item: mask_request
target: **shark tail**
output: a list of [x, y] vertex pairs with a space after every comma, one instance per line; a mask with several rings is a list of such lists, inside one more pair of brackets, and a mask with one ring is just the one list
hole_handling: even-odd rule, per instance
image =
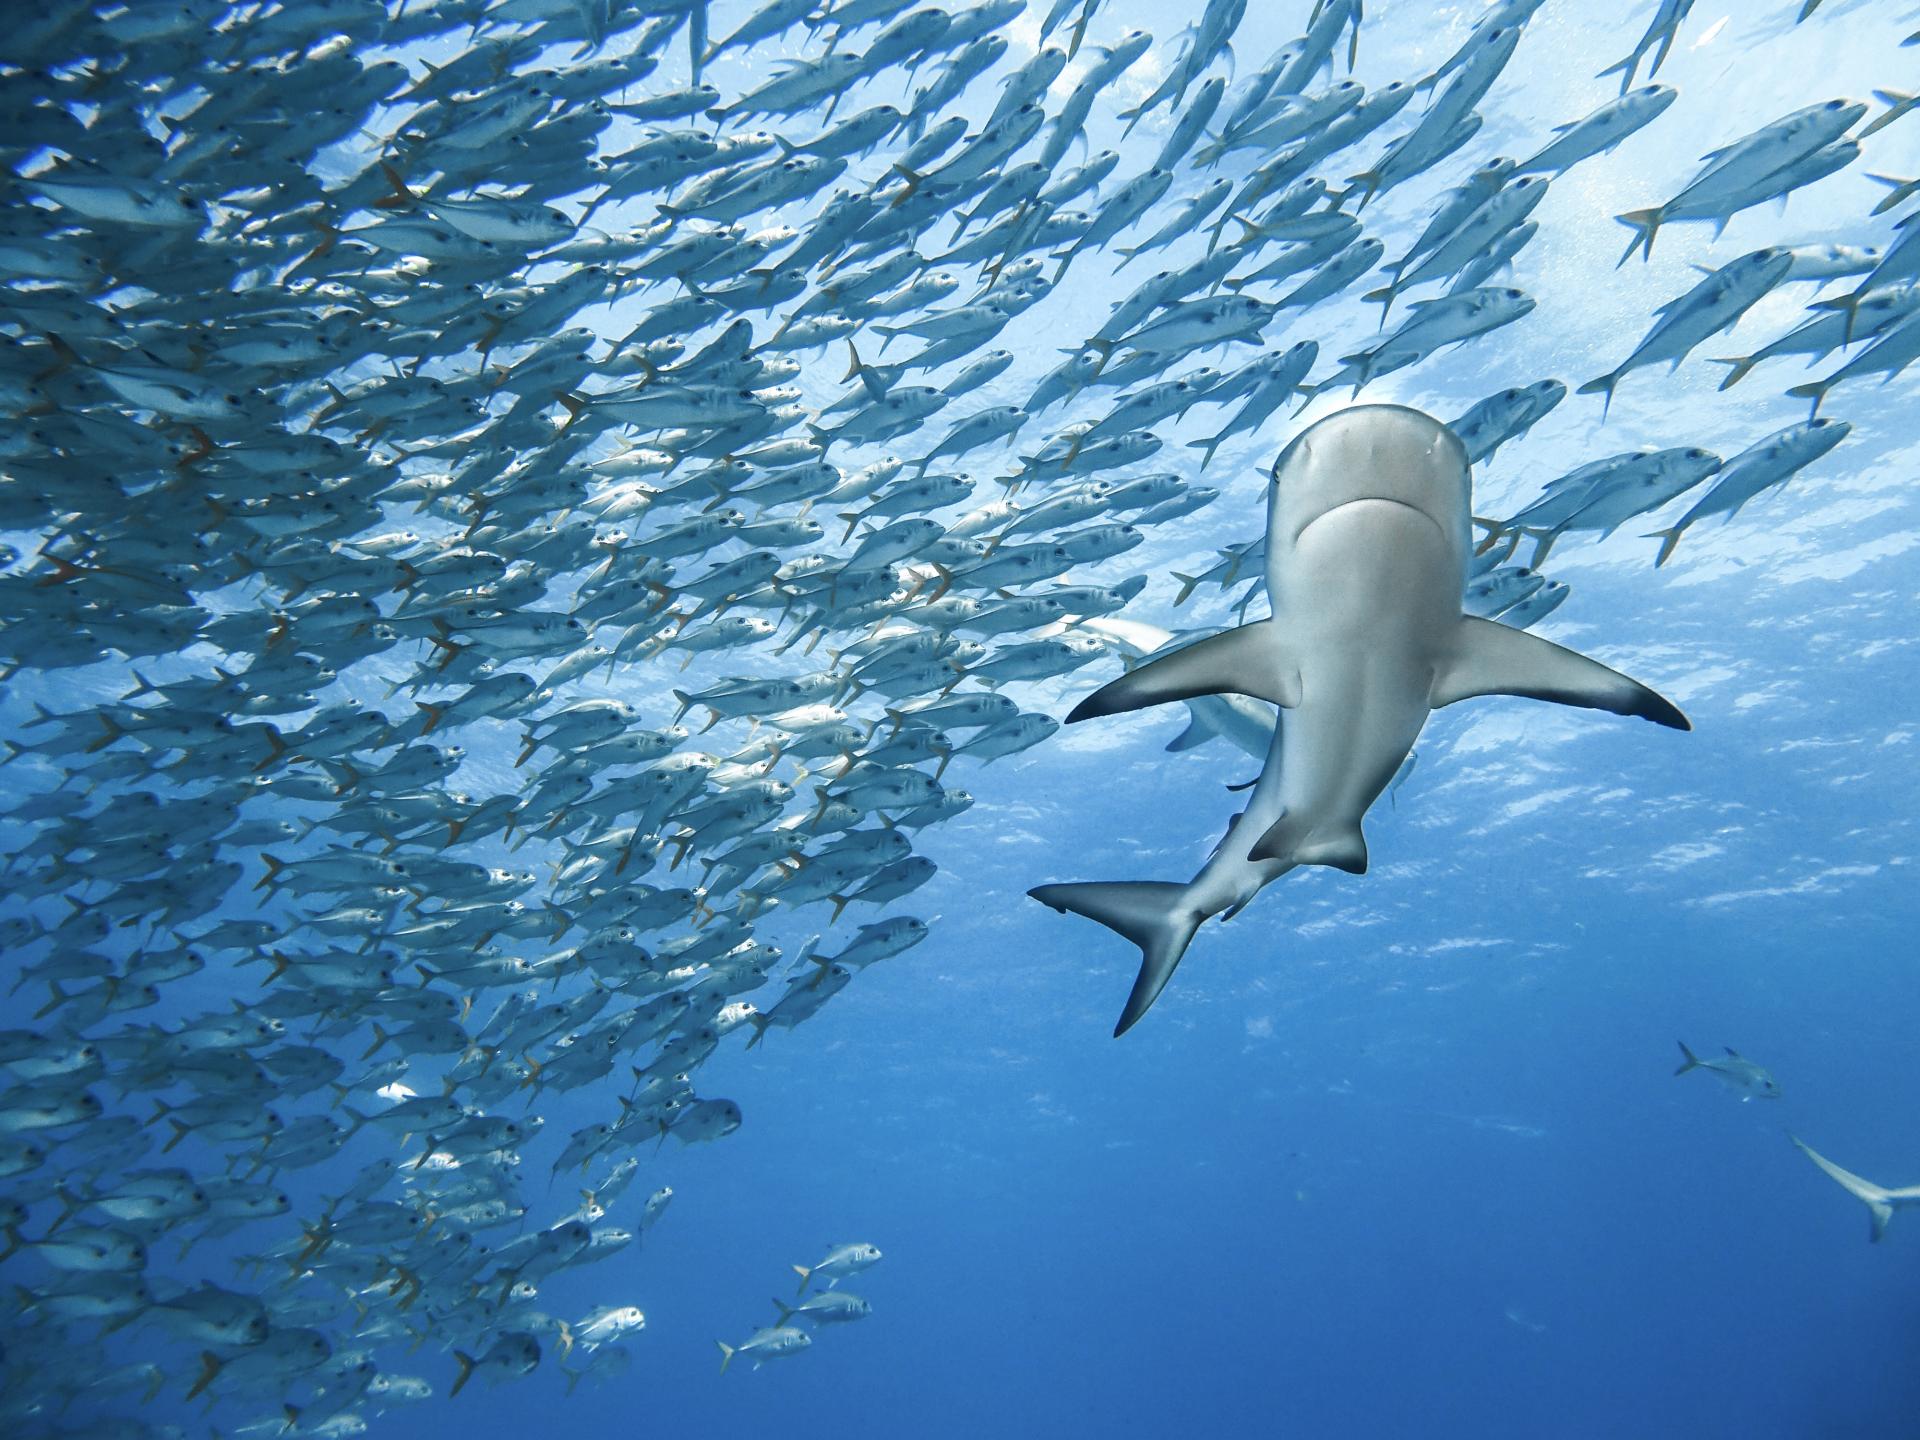
[[1202, 918], [1182, 902], [1187, 886], [1165, 882], [1094, 882], [1037, 886], [1028, 892], [1031, 897], [1059, 911], [1077, 913], [1109, 927], [1138, 946], [1142, 952], [1142, 966], [1114, 1031], [1116, 1038], [1132, 1027], [1153, 1004], [1176, 969]]
[[1876, 1243], [1882, 1239], [1893, 1215], [1893, 1207], [1886, 1191], [1879, 1186], [1831, 1162], [1796, 1137], [1789, 1135], [1793, 1142], [1812, 1162], [1850, 1193], [1867, 1205], [1870, 1213], [1870, 1241]]
[[1674, 1075], [1678, 1076], [1700, 1067], [1702, 1063], [1684, 1042], [1677, 1042], [1684, 1058], [1682, 1064], [1675, 1069]]

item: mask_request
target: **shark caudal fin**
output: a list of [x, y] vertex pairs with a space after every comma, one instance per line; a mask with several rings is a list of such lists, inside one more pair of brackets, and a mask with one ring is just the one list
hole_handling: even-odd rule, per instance
[[1070, 912], [1098, 921], [1140, 947], [1143, 957], [1141, 969], [1114, 1031], [1116, 1038], [1133, 1026], [1153, 1004], [1177, 967], [1202, 918], [1181, 901], [1187, 886], [1164, 882], [1091, 882], [1038, 886], [1027, 894], [1061, 913]]
[[1438, 666], [1430, 698], [1434, 710], [1476, 696], [1514, 695], [1639, 717], [1669, 728], [1691, 730], [1691, 723], [1677, 707], [1648, 687], [1588, 657], [1512, 627], [1474, 617], [1463, 617], [1451, 655]]
[[1794, 1136], [1790, 1136], [1796, 1146], [1825, 1173], [1867, 1206], [1870, 1213], [1870, 1241], [1876, 1243], [1882, 1238], [1892, 1217], [1893, 1207], [1887, 1190], [1831, 1162]]

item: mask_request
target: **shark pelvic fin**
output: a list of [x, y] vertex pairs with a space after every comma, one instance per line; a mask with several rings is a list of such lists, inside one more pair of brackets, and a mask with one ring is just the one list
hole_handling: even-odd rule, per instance
[[1116, 1038], [1133, 1026], [1151, 1007], [1177, 967], [1202, 918], [1180, 900], [1187, 887], [1169, 882], [1091, 882], [1039, 886], [1028, 892], [1031, 897], [1059, 911], [1079, 914], [1104, 924], [1140, 947], [1143, 957], [1141, 969], [1114, 1031]]
[[1515, 628], [1475, 617], [1462, 617], [1451, 656], [1439, 666], [1432, 689], [1431, 706], [1437, 709], [1464, 699], [1490, 695], [1514, 695], [1643, 718], [1673, 729], [1691, 730], [1691, 723], [1677, 707], [1648, 687], [1592, 659]]
[[1244, 625], [1145, 662], [1083, 699], [1066, 718], [1069, 723], [1126, 712], [1153, 705], [1211, 694], [1240, 694], [1286, 707], [1299, 704], [1299, 673], [1279, 636], [1276, 622], [1271, 619]]
[[1203, 721], [1197, 713], [1190, 712], [1190, 719], [1186, 728], [1174, 739], [1165, 746], [1166, 751], [1176, 753], [1196, 748], [1214, 737], [1218, 732]]
[[1369, 861], [1368, 848], [1358, 820], [1315, 827], [1296, 815], [1282, 815], [1257, 841], [1250, 852], [1249, 859], [1257, 862], [1284, 861], [1297, 866], [1320, 865], [1357, 875], [1366, 874]]

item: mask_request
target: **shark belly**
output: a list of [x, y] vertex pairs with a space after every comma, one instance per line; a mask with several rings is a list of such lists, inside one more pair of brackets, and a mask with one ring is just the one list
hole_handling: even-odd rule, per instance
[[1457, 615], [1464, 581], [1464, 556], [1429, 514], [1394, 500], [1371, 496], [1343, 504], [1315, 518], [1271, 562], [1276, 621], [1288, 631], [1299, 672], [1299, 699], [1282, 726], [1280, 806], [1265, 843], [1255, 845], [1263, 860], [1286, 860], [1364, 873], [1368, 861], [1361, 821], [1411, 750], [1430, 711], [1435, 657]]

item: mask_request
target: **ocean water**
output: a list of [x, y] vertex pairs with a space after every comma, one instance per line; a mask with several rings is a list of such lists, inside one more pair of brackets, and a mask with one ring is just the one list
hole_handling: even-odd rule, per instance
[[[926, 943], [869, 968], [800, 1028], [728, 1035], [697, 1071], [698, 1094], [736, 1101], [745, 1123], [716, 1144], [641, 1144], [637, 1180], [607, 1218], [631, 1225], [647, 1192], [671, 1185], [673, 1204], [636, 1245], [542, 1281], [536, 1308], [557, 1317], [630, 1302], [647, 1314], [624, 1375], [569, 1386], [550, 1336], [533, 1374], [460, 1390], [446, 1337], [373, 1346], [382, 1370], [426, 1377], [432, 1397], [363, 1416], [369, 1435], [1226, 1436], [1799, 1437], [1920, 1433], [1915, 1216], [1870, 1245], [1864, 1208], [1806, 1161], [1789, 1137], [1888, 1187], [1920, 1182], [1913, 883], [1920, 430], [1911, 378], [1837, 387], [1820, 409], [1854, 427], [1842, 447], [1731, 520], [1692, 528], [1659, 570], [1649, 537], [1701, 492], [1606, 539], [1565, 535], [1541, 568], [1573, 594], [1538, 630], [1650, 683], [1688, 711], [1692, 734], [1518, 699], [1480, 699], [1433, 715], [1411, 776], [1368, 819], [1371, 873], [1294, 872], [1229, 923], [1206, 925], [1156, 1008], [1121, 1040], [1110, 1036], [1137, 959], [1122, 939], [1024, 896], [1050, 880], [1183, 879], [1198, 868], [1258, 766], [1222, 741], [1171, 755], [1180, 706], [1073, 726], [1018, 756], [946, 771], [977, 803], [914, 839], [939, 873], [889, 911], [930, 921]], [[1878, 175], [1920, 174], [1920, 119], [1895, 120], [1840, 172], [1728, 223], [1663, 228], [1651, 259], [1616, 263], [1628, 234], [1612, 217], [1676, 195], [1705, 153], [1811, 102], [1911, 88], [1920, 9], [1899, 2], [1696, 5], [1657, 76], [1679, 99], [1643, 132], [1554, 180], [1509, 280], [1538, 302], [1521, 322], [1368, 385], [1362, 397], [1453, 418], [1493, 391], [1554, 376], [1573, 387], [1616, 366], [1695, 273], [1766, 245], [1892, 244], [1909, 207], [1873, 217]], [[1748, 354], [1857, 281], [1784, 284], [1679, 366], [1629, 374], [1603, 422], [1598, 396], [1574, 394], [1474, 475], [1475, 514], [1507, 516], [1579, 463], [1640, 446], [1700, 445], [1727, 457], [1807, 414], [1784, 390], [1840, 364], [1774, 360], [1726, 392], [1707, 357]], [[16, 1394], [33, 1365], [71, 1375], [64, 1410], [14, 1414], [15, 1434], [302, 1433], [278, 1399], [312, 1408], [311, 1381], [188, 1402], [202, 1348], [153, 1325], [52, 1324], [29, 1301], [55, 1280], [30, 1247], [0, 1262], [23, 1307], [0, 1331]], [[1486, 122], [1465, 148], [1360, 212], [1393, 258], [1419, 233], [1442, 193], [1493, 155], [1524, 155], [1619, 91], [1596, 73], [1631, 50], [1655, 7], [1546, 0], [1480, 108]], [[1266, 471], [1291, 435], [1349, 400], [1343, 389], [1226, 444], [1204, 472], [1188, 447], [1218, 411], [1156, 426], [1168, 446], [1140, 470], [1173, 469], [1223, 494], [1072, 581], [1149, 578], [1124, 615], [1171, 629], [1234, 623], [1234, 597], [1208, 586], [1177, 607], [1175, 579], [1262, 532]], [[208, 674], [210, 650], [47, 670], [24, 654], [0, 693], [0, 726], [25, 749], [0, 775], [9, 806], [87, 780], [94, 756], [43, 753], [32, 706], [75, 712], [114, 701], [134, 682]], [[1206, 250], [1197, 232], [1113, 275], [1112, 246], [1086, 256], [996, 339], [1016, 360], [962, 408], [1018, 403], [1130, 285]], [[176, 1235], [150, 1241], [152, 1284], [275, 1288], [283, 1264], [236, 1271], [234, 1260], [292, 1242], [376, 1155], [410, 1155], [366, 1132], [331, 1160], [280, 1174], [292, 1213], [177, 1252]], [[851, 1282], [874, 1312], [761, 1369], [717, 1362], [794, 1294], [793, 1267], [859, 1240], [886, 1258]], [[1124, 138], [1115, 112], [1158, 84], [1193, 8], [1112, 0], [1092, 14], [1089, 48], [1143, 26], [1160, 39], [1092, 110], [1087, 148], [1118, 147], [1123, 177], [1150, 162], [1172, 120], [1163, 108]], [[545, 1123], [520, 1165], [529, 1231], [563, 1218], [605, 1167], [548, 1175], [569, 1133], [618, 1115], [624, 1072], [530, 1101]], [[1479, 9], [1378, 3], [1361, 24], [1354, 78], [1370, 88], [1427, 74], [1468, 36]], [[672, 651], [590, 691], [631, 701], [649, 727], [672, 720], [672, 688], [804, 668], [763, 646], [679, 664]], [[173, 1025], [272, 993], [265, 966], [229, 954], [84, 1038]], [[1317, 339], [1323, 376], [1378, 324], [1359, 287], [1267, 329], [1264, 347]], [[459, 786], [481, 795], [514, 785], [518, 725], [468, 726]], [[798, 30], [708, 66], [706, 80], [731, 97], [820, 46]], [[1232, 42], [1239, 77], [1307, 25], [1310, 5], [1252, 3]], [[258, 846], [214, 907], [181, 930], [264, 914], [296, 940], [289, 897], [255, 890]], [[1782, 1095], [1751, 1099], [1709, 1074], [1673, 1075], [1680, 1040], [1706, 1058], [1730, 1047], [1768, 1067]], [[977, 122], [1038, 39], [1038, 1], [1004, 27], [1009, 55], [949, 109]], [[792, 956], [814, 932], [832, 949], [873, 914], [799, 911], [755, 930]], [[1007, 690], [1056, 719], [1119, 667], [1109, 657], [1063, 678]], [[420, 659], [411, 649], [344, 671], [336, 692], [377, 706]], [[0, 916], [64, 919], [40, 860], [21, 859]], [[617, 338], [679, 291], [656, 285], [572, 320]], [[139, 1162], [243, 1173], [246, 1151], [195, 1140]], [[815, 410], [842, 394], [841, 344], [806, 356], [802, 403]], [[95, 1389], [90, 1370], [159, 1364], [158, 1396]], [[1320, 173], [1340, 181], [1416, 118], [1425, 99]], [[7, 997], [2, 1028], [51, 1031], [38, 985]], [[465, 858], [535, 868], [547, 893], [549, 853], [488, 842]], [[363, 1017], [321, 1040], [354, 1067], [374, 1038]], [[848, 453], [921, 455], [948, 427], [944, 412], [921, 433]], [[413, 69], [464, 49], [464, 30], [400, 47]], [[688, 81], [684, 37], [631, 97]], [[56, 1213], [29, 1172], [23, 1240], [40, 1240]], [[1189, 165], [1134, 239], [1204, 181]], [[108, 1080], [95, 1093], [144, 1121], [154, 1105]], [[987, 480], [1017, 462], [990, 450], [952, 467]], [[102, 943], [119, 956], [164, 943], [164, 926]], [[260, 602], [243, 582], [202, 603], [226, 613]], [[407, 1082], [433, 1094], [446, 1061], [420, 1056]], [[348, 143], [317, 167], [345, 177], [369, 154]], [[282, 1096], [286, 1115], [338, 1110], [320, 1093]], [[40, 831], [15, 817], [0, 842], [19, 858]], [[890, 74], [846, 106], [908, 99]], [[727, 35], [751, 7], [719, 3], [708, 26]], [[774, 212], [804, 231], [824, 195]], [[113, 1179], [52, 1152], [64, 1181]], [[13, 585], [47, 537], [24, 530]], [[75, 879], [75, 911], [116, 891]], [[1034, 447], [1085, 405], [1028, 427]], [[269, 796], [248, 816], [310, 816]], [[818, 113], [766, 127], [815, 135]], [[894, 140], [852, 172], [877, 178]]]

